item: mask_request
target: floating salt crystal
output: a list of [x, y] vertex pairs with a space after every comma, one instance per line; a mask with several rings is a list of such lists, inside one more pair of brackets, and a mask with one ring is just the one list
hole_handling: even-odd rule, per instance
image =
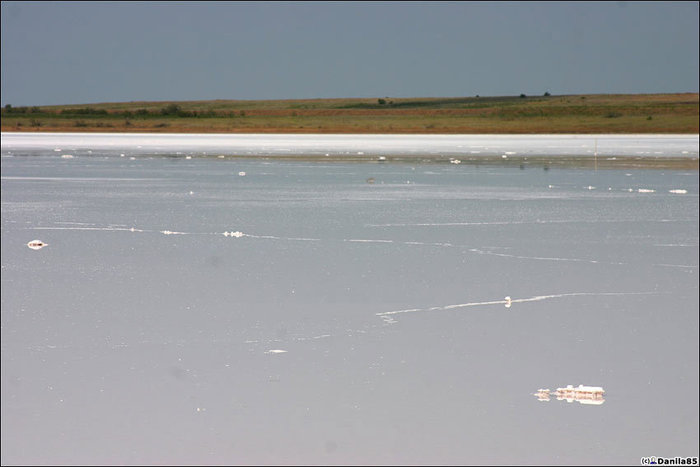
[[239, 174], [237, 175], [242, 176], [246, 176], [246, 172], [245, 171], [241, 171], [237, 173]]
[[43, 242], [43, 241], [37, 239], [29, 242], [27, 244], [28, 247], [34, 250], [38, 250], [48, 245], [48, 244]]
[[245, 234], [239, 231], [231, 232], [230, 232], [227, 231], [223, 233], [224, 236], [229, 237], [229, 236], [239, 238], [244, 236]]

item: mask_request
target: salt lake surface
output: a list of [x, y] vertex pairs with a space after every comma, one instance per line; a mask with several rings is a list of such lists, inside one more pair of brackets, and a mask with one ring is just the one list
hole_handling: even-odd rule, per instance
[[[2, 464], [638, 464], [642, 456], [698, 456], [698, 171], [550, 169], [440, 164], [316, 162], [203, 158], [135, 156], [137, 149], [91, 150], [66, 159], [54, 148], [14, 156], [3, 133], [2, 186], [2, 422]], [[569, 385], [603, 386], [606, 401], [601, 405], [536, 400], [535, 390]], [[26, 245], [37, 238], [49, 245], [34, 251]]]

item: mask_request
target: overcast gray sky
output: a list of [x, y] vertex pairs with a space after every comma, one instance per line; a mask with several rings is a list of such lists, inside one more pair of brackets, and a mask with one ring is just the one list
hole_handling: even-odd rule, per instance
[[248, 99], [367, 97], [540, 95], [547, 91], [553, 94], [698, 92], [698, 2], [406, 2], [211, 2], [32, 2], [2, 1], [2, 105], [40, 105], [152, 100]]

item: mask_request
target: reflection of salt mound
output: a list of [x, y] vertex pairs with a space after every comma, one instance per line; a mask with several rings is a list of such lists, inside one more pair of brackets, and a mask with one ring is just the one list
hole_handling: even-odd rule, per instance
[[569, 385], [565, 388], [559, 388], [555, 391], [550, 391], [547, 389], [540, 389], [534, 394], [538, 399], [540, 401], [550, 401], [550, 395], [556, 396], [557, 400], [565, 400], [569, 403], [576, 401], [582, 404], [589, 405], [600, 405], [605, 402], [604, 395], [605, 392], [602, 387], [596, 387], [579, 385], [579, 386], [575, 388], [571, 385]]
[[506, 308], [510, 308], [512, 304], [512, 300], [510, 296], [506, 296], [504, 300], [505, 300], [505, 306]]
[[33, 240], [27, 243], [28, 247], [34, 250], [38, 250], [48, 245], [42, 241], [37, 239], [38, 240]]
[[239, 238], [244, 236], [245, 234], [239, 231], [231, 232], [230, 232], [227, 231], [223, 233], [224, 236], [229, 237], [229, 236]]

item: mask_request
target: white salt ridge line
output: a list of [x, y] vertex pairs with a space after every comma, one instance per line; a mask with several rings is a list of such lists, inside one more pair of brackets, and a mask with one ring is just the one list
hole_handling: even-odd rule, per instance
[[673, 189], [668, 191], [670, 192], [668, 193], [681, 194], [686, 194], [687, 192], [687, 190], [683, 189]]
[[472, 248], [468, 250], [475, 253], [489, 255], [522, 259], [540, 260], [547, 261], [560, 261], [581, 262], [585, 262], [593, 264], [625, 265], [627, 263], [617, 262], [607, 262], [595, 260], [590, 260], [574, 258], [548, 257], [543, 257], [525, 256], [508, 254], [502, 253], [498, 253]]
[[33, 227], [28, 230], [68, 230], [91, 231], [119, 231], [142, 232], [156, 232], [153, 230], [144, 230], [133, 228], [126, 228], [104, 227]]
[[373, 243], [394, 243], [394, 241], [392, 240], [382, 240], [362, 239], [347, 239], [343, 241], [350, 242]]
[[260, 235], [244, 234], [245, 237], [260, 239], [284, 240], [297, 241], [321, 241], [321, 239], [315, 238], [291, 237], [283, 237], [267, 235]]
[[[375, 224], [365, 224], [365, 227], [413, 227], [436, 226], [461, 226], [484, 225], [516, 225], [531, 224], [535, 225], [542, 224], [555, 224], [578, 223], [610, 223], [639, 222], [639, 219], [618, 219], [592, 220], [573, 219], [569, 220], [546, 220], [524, 221], [505, 221], [483, 222], [458, 222], [436, 223], [397, 223]], [[676, 220], [666, 219], [644, 219], [644, 222], [683, 222], [694, 221], [694, 219], [680, 219]]]
[[690, 269], [698, 269], [698, 265], [684, 265], [670, 264], [661, 263], [657, 264], [654, 264], [654, 266], [669, 267], [681, 268]]
[[654, 246], [665, 247], [698, 247], [698, 244], [691, 244], [679, 243], [677, 244], [654, 244]]
[[611, 292], [607, 293], [585, 292], [580, 292], [576, 293], [571, 293], [544, 295], [527, 298], [518, 299], [485, 301], [481, 302], [473, 302], [442, 306], [437, 306], [426, 308], [419, 308], [399, 310], [377, 313], [375, 315], [381, 317], [405, 313], [424, 312], [447, 310], [469, 307], [506, 304], [540, 301], [548, 299], [576, 296], [612, 296], [635, 295], [650, 295], [659, 294], [656, 292]]
[[324, 334], [322, 335], [310, 337], [304, 337], [294, 338], [295, 341], [302, 341], [315, 340], [327, 338], [333, 336], [330, 334]]

